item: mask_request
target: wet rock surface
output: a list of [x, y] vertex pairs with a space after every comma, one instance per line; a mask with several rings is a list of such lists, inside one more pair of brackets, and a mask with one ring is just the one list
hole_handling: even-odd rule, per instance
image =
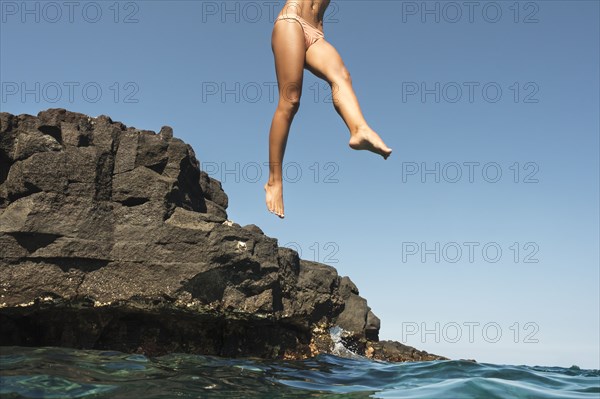
[[174, 136], [172, 128], [165, 126], [158, 133], [129, 127], [106, 116], [92, 117], [63, 109], [49, 109], [36, 115], [0, 113], [0, 338], [2, 345], [50, 346], [117, 350], [155, 355], [174, 351], [232, 357], [242, 356], [299, 359], [334, 351], [330, 330], [334, 325], [343, 328], [342, 343], [358, 354], [393, 361], [444, 359], [392, 341], [377, 341], [380, 323], [353, 282], [328, 265], [301, 260], [296, 251], [278, 246], [277, 239], [266, 236], [257, 225], [242, 226], [227, 219], [228, 198], [220, 183], [201, 171], [192, 147]]

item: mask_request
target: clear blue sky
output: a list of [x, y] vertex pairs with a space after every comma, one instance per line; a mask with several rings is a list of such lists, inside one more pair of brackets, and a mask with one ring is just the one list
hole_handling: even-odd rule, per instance
[[335, 265], [341, 275], [350, 276], [382, 322], [381, 336], [449, 357], [510, 364], [537, 364], [599, 368], [599, 23], [599, 1], [471, 2], [333, 1], [326, 15], [324, 33], [344, 58], [367, 121], [395, 151], [386, 162], [372, 153], [351, 151], [346, 144], [350, 135], [331, 105], [327, 85], [306, 71], [301, 107], [290, 133], [285, 161], [285, 221], [265, 211], [263, 184], [267, 180], [268, 131], [276, 103], [272, 95], [276, 77], [270, 43], [273, 18], [284, 2], [253, 1], [120, 1], [77, 2], [72, 7], [61, 2], [2, 1], [1, 54], [2, 111], [34, 114], [53, 106], [97, 116], [103, 113], [130, 126], [157, 131], [164, 125], [173, 126], [175, 135], [192, 145], [204, 169], [222, 182], [230, 199], [229, 218], [242, 225], [254, 222], [283, 245], [300, 249], [303, 258]]

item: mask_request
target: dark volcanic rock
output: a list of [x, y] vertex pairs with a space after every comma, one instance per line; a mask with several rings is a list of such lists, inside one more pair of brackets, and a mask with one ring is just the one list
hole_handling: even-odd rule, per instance
[[219, 182], [201, 171], [192, 147], [173, 136], [173, 129], [165, 125], [158, 133], [128, 127], [103, 115], [95, 118], [61, 109], [50, 109], [35, 116], [0, 113], [0, 338], [2, 345], [52, 345], [158, 354], [177, 351], [225, 356], [255, 356], [267, 358], [303, 358], [334, 350], [329, 329], [337, 325], [345, 330], [341, 340], [357, 353], [381, 359], [402, 360], [429, 360], [440, 358], [397, 343], [377, 342], [380, 323], [349, 278], [339, 276], [333, 267], [299, 259], [296, 251], [282, 247], [255, 225], [242, 226], [227, 220], [228, 199]]

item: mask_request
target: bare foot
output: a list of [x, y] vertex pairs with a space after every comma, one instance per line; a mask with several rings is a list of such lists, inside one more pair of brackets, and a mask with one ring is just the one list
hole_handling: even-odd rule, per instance
[[349, 142], [350, 147], [356, 150], [368, 150], [375, 153], [382, 155], [385, 160], [392, 153], [392, 149], [386, 146], [386, 145], [383, 141], [378, 134], [368, 127], [358, 129], [357, 133], [352, 136]]
[[284, 218], [283, 193], [282, 195], [282, 182], [270, 184], [268, 183], [263, 186], [266, 192], [266, 205], [270, 212], [275, 214], [281, 218]]

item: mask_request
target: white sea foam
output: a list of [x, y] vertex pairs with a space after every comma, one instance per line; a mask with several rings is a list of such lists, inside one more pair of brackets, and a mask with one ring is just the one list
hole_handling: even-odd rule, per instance
[[365, 359], [365, 357], [356, 353], [350, 349], [345, 346], [342, 339], [345, 335], [349, 335], [349, 332], [336, 325], [336, 326], [330, 328], [329, 330], [332, 341], [334, 345], [332, 350], [332, 354], [336, 356], [347, 358], [356, 359]]

